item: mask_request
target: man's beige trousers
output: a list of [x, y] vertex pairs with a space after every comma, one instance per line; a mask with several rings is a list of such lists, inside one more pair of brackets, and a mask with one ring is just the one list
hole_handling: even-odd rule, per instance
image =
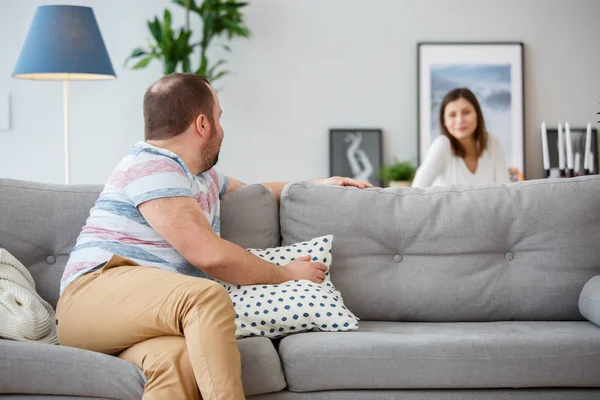
[[215, 281], [172, 273], [152, 267], [144, 267], [119, 256], [114, 256], [103, 268], [79, 277], [65, 289], [57, 305], [57, 331], [60, 344], [118, 356], [136, 365], [142, 369], [148, 380], [143, 400], [197, 399], [212, 400], [229, 400], [244, 399], [241, 377], [241, 362], [235, 334], [235, 312], [226, 290]]

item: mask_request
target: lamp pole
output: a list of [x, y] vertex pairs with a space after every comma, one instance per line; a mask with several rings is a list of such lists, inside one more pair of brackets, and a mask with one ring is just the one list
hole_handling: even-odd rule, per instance
[[70, 185], [70, 164], [69, 127], [69, 87], [68, 80], [65, 79], [63, 82], [64, 102], [64, 108], [63, 106], [64, 116], [64, 141], [65, 163], [65, 183]]

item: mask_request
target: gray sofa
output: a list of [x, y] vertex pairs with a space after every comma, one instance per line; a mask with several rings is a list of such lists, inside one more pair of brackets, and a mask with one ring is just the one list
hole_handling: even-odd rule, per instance
[[[299, 182], [286, 186], [279, 210], [271, 191], [260, 185], [250, 185], [222, 198], [222, 236], [244, 247], [265, 247], [291, 244], [324, 234], [334, 234], [331, 278], [349, 308], [361, 319], [359, 330], [350, 332], [316, 332], [296, 334], [274, 342], [264, 337], [239, 340], [243, 366], [243, 380], [249, 400], [363, 399], [600, 399], [600, 327], [584, 319], [577, 306], [583, 286], [600, 272], [600, 177], [583, 178], [532, 181], [503, 185], [418, 189], [413, 188], [360, 190]], [[69, 252], [102, 187], [78, 185], [66, 186], [0, 179], [0, 244], [31, 269], [39, 293], [55, 307], [60, 277]], [[139, 369], [118, 358], [73, 348], [0, 340], [0, 399], [141, 399], [145, 379]]]

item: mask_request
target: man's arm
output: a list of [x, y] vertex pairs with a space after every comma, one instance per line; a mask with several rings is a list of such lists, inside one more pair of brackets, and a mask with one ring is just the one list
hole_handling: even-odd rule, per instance
[[227, 178], [228, 182], [228, 185], [226, 190], [225, 193], [226, 194], [233, 191], [245, 186], [245, 183], [228, 176]]
[[[314, 179], [308, 181], [318, 184], [326, 184], [338, 186], [353, 186], [361, 189], [374, 187], [369, 183], [350, 178], [335, 176], [330, 178]], [[268, 182], [262, 184], [270, 188], [276, 196], [277, 202], [279, 204], [281, 195], [283, 188], [290, 182]], [[228, 177], [229, 183], [226, 193], [237, 189], [245, 185], [243, 183], [231, 177]]]
[[153, 200], [140, 204], [138, 208], [150, 226], [190, 263], [213, 277], [229, 283], [242, 285], [255, 284], [276, 284], [295, 279], [306, 279], [320, 284], [324, 279], [324, 274], [327, 268], [324, 264], [309, 261], [309, 257], [298, 259], [283, 267], [265, 261], [231, 242], [222, 239], [214, 233], [199, 205], [193, 198], [185, 197], [170, 197]]
[[[345, 177], [333, 176], [335, 177], [314, 179], [308, 180], [310, 182], [318, 184], [325, 184], [337, 186], [353, 186], [361, 189], [374, 187], [372, 184], [354, 179]], [[271, 189], [274, 193], [279, 204], [281, 195], [283, 188], [290, 182], [269, 182], [263, 184]]]

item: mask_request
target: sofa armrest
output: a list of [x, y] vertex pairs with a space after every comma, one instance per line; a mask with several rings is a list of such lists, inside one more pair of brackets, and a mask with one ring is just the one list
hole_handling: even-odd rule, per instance
[[579, 302], [579, 311], [586, 319], [600, 327], [600, 275], [592, 278], [585, 284], [580, 295]]

